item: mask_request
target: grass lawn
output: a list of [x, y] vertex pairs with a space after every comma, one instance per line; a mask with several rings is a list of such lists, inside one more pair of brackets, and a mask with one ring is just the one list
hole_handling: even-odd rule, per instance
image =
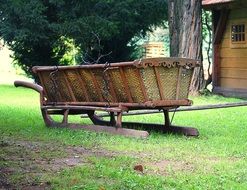
[[[184, 189], [242, 189], [247, 189], [247, 107], [243, 107], [176, 113], [173, 123], [177, 125], [197, 127], [201, 135], [197, 138], [188, 138], [183, 136], [163, 134], [153, 132], [148, 139], [137, 139], [79, 130], [55, 129], [45, 127], [39, 109], [39, 99], [38, 94], [31, 90], [5, 85], [0, 85], [0, 188], [7, 189], [95, 189], [99, 190], [114, 189]], [[218, 96], [193, 97], [194, 105], [230, 102], [238, 102], [240, 99], [225, 98]], [[123, 120], [163, 123], [162, 114], [139, 116], [128, 116]], [[135, 171], [133, 167], [139, 164], [144, 167], [143, 173]], [[89, 119], [83, 119], [82, 123], [89, 123]]]

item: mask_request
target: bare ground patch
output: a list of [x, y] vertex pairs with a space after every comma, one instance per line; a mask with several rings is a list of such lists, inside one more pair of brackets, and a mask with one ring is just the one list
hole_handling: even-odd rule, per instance
[[162, 160], [150, 162], [145, 162], [144, 165], [146, 169], [146, 173], [152, 174], [165, 175], [165, 176], [169, 175], [173, 173], [180, 172], [192, 173], [200, 170], [204, 172], [210, 173], [214, 171], [214, 166], [221, 163], [225, 163], [232, 164], [240, 160], [240, 159], [235, 158], [209, 157], [202, 157], [198, 156], [198, 157], [194, 159], [190, 159], [190, 161], [186, 160]]
[[27, 189], [25, 190], [34, 189], [50, 189], [50, 183], [42, 179], [42, 175], [55, 173], [67, 168], [83, 165], [90, 165], [92, 164], [89, 157], [93, 156], [110, 158], [124, 155], [134, 158], [140, 162], [135, 164], [140, 165], [141, 170], [136, 170], [137, 172], [141, 171], [145, 175], [162, 175], [166, 176], [178, 172], [196, 172], [198, 169], [206, 167], [205, 171], [211, 172], [214, 165], [222, 162], [223, 161], [229, 163], [238, 161], [238, 159], [230, 158], [206, 157], [208, 158], [197, 157], [196, 159], [178, 160], [153, 160], [153, 154], [146, 152], [119, 152], [106, 150], [98, 147], [88, 148], [81, 146], [66, 146], [58, 143], [46, 142], [16, 141], [9, 139], [0, 140], [0, 189]]
[[153, 174], [165, 175], [166, 176], [173, 172], [184, 171], [188, 172], [192, 172], [196, 169], [194, 164], [184, 161], [165, 160], [164, 160], [160, 160], [162, 161], [151, 162], [145, 163], [146, 167], [148, 173]]
[[42, 175], [46, 173], [51, 173], [58, 172], [65, 168], [77, 166], [87, 164], [92, 164], [86, 159], [90, 156], [107, 157], [112, 157], [118, 155], [114, 152], [98, 149], [88, 149], [83, 147], [63, 146], [58, 144], [50, 143], [39, 142], [19, 141], [13, 141], [8, 139], [0, 141], [0, 189], [49, 189], [49, 183], [41, 180]]

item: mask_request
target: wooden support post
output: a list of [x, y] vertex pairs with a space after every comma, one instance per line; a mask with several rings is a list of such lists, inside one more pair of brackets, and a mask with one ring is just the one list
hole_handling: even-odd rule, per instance
[[118, 128], [122, 128], [122, 112], [117, 112], [117, 118], [116, 127]]
[[110, 124], [111, 126], [115, 126], [116, 124], [116, 122], [114, 112], [110, 112]]
[[172, 127], [169, 125], [171, 125], [170, 121], [169, 114], [168, 110], [163, 110], [164, 116], [164, 118], [165, 122], [164, 120], [165, 128]]
[[67, 124], [68, 123], [68, 119], [69, 109], [67, 109], [64, 111], [63, 118], [62, 124], [63, 122], [63, 124]]

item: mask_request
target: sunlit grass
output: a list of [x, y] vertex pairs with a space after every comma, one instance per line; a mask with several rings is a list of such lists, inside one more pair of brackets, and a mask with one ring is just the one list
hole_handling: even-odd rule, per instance
[[[247, 189], [247, 139], [247, 107], [241, 107], [176, 113], [173, 122], [174, 125], [196, 127], [199, 131], [201, 135], [197, 138], [188, 138], [183, 136], [164, 134], [152, 132], [149, 138], [145, 139], [128, 138], [121, 136], [115, 136], [107, 134], [90, 132], [81, 130], [55, 129], [45, 127], [41, 115], [39, 108], [39, 97], [37, 93], [27, 89], [19, 88], [17, 89], [11, 86], [0, 86], [0, 125], [1, 139], [7, 139], [33, 141], [37, 142], [39, 141], [59, 144], [62, 146], [77, 146], [100, 150], [117, 152], [118, 156], [106, 157], [98, 157], [97, 155], [87, 158], [87, 164], [69, 169], [62, 170], [58, 173], [44, 175], [43, 180], [49, 181], [53, 189], [157, 189]], [[231, 98], [226, 98], [218, 96], [204, 96], [193, 98], [194, 105], [223, 103], [228, 102], [237, 102], [242, 100]], [[134, 121], [163, 123], [163, 114], [151, 114], [153, 115], [127, 116], [123, 120]], [[142, 164], [144, 167], [144, 174], [137, 173], [133, 169], [134, 164]], [[78, 122], [87, 123], [91, 122], [87, 119], [82, 119], [80, 117], [72, 119]]]

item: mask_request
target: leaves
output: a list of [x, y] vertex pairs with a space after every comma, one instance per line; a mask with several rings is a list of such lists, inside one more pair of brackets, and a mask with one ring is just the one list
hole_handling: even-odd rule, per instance
[[0, 35], [9, 45], [14, 52], [15, 61], [30, 75], [30, 68], [35, 65], [50, 65], [69, 64], [64, 62], [64, 55], [68, 54], [71, 50], [67, 42], [72, 40], [76, 48], [80, 48], [80, 54], [86, 54], [85, 58], [90, 57], [96, 60], [100, 54], [107, 54], [112, 51], [111, 56], [105, 57], [102, 62], [124, 61], [130, 59], [132, 53], [133, 47], [126, 46], [134, 36], [143, 35], [153, 27], [163, 23], [167, 16], [167, 8], [166, 1], [162, 0], [85, 0], [83, 1], [75, 0], [0, 0]]

